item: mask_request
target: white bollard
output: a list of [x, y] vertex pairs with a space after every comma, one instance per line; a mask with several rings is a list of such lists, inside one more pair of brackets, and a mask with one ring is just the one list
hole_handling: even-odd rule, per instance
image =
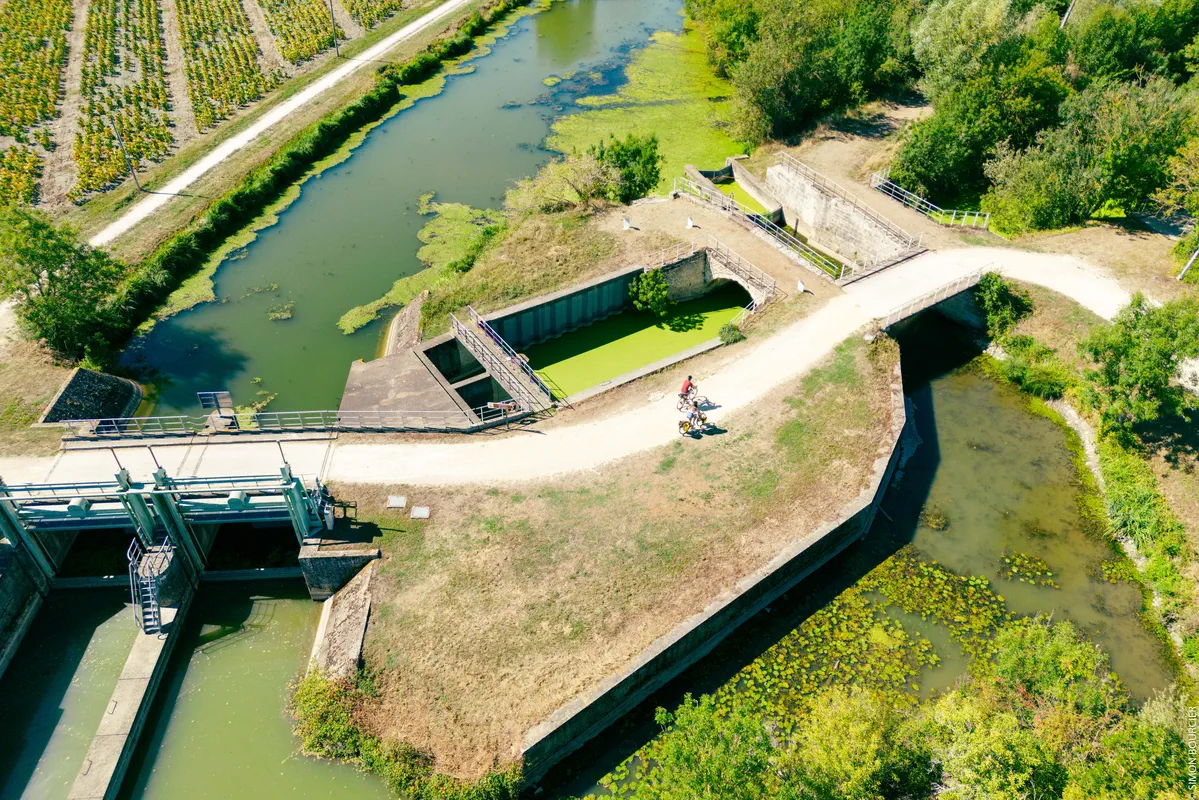
[[627, 216], [623, 218], [623, 229], [628, 230], [632, 227], [629, 219]]
[[806, 290], [805, 283], [801, 280], [797, 280], [797, 290], [800, 295], [804, 294]]
[[695, 226], [694, 222], [691, 216], [687, 216], [686, 229], [693, 229]]

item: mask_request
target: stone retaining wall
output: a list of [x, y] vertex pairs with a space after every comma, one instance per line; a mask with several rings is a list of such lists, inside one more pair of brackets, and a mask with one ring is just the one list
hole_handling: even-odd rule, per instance
[[766, 188], [783, 203], [787, 224], [810, 232], [814, 245], [833, 252], [840, 260], [868, 266], [899, 257], [908, 250], [908, 244], [897, 239], [893, 233], [874, 219], [858, 210], [851, 202], [784, 165], [773, 165], [767, 169]]
[[629, 667], [557, 710], [541, 723], [525, 733], [522, 753], [528, 782], [537, 781], [549, 768], [610, 726], [648, 697], [705, 655], [734, 630], [862, 536], [868, 531], [900, 457], [899, 440], [906, 422], [901, 372], [897, 366], [892, 383], [892, 427], [881, 447], [869, 484], [833, 521], [795, 539], [770, 562], [648, 647]]
[[63, 387], [49, 405], [39, 422], [52, 423], [76, 419], [122, 418], [131, 416], [135, 413], [142, 398], [142, 388], [135, 382], [122, 378], [82, 368], [76, 368], [72, 372]]

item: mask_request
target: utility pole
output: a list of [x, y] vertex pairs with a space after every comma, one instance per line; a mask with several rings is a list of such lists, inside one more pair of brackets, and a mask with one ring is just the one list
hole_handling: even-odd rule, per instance
[[115, 121], [110, 116], [109, 121], [126, 161], [128, 170], [134, 181], [136, 187], [138, 191], [145, 192], [137, 178], [135, 170]]
[[336, 56], [340, 59], [340, 51], [338, 41], [338, 27], [335, 19], [332, 0], [328, 0], [328, 7], [330, 18], [332, 35]]

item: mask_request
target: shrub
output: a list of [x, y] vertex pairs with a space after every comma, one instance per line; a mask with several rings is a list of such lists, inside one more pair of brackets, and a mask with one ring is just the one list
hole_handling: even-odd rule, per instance
[[660, 317], [665, 317], [669, 312], [673, 304], [668, 298], [668, 286], [661, 270], [651, 270], [636, 277], [631, 283], [629, 289], [631, 299], [635, 308], [641, 311], [648, 311]]
[[739, 327], [730, 322], [725, 324], [719, 331], [719, 336], [722, 343], [726, 345], [733, 344], [745, 340], [746, 337]]
[[608, 198], [624, 205], [649, 194], [661, 179], [661, 165], [664, 159], [659, 150], [659, 143], [656, 135], [641, 137], [630, 133], [623, 142], [612, 136], [609, 143], [601, 142], [589, 148], [588, 154], [594, 157], [600, 166], [612, 171], [616, 179], [607, 189]]
[[1007, 334], [1012, 327], [1032, 311], [1032, 305], [1027, 292], [1019, 289], [994, 271], [983, 274], [979, 282], [972, 290], [974, 298], [985, 314], [988, 334], [995, 340]]
[[1076, 380], [1073, 372], [1057, 358], [1053, 350], [1038, 343], [1028, 336], [1014, 336], [1004, 339], [1004, 346], [1009, 358], [1000, 365], [1005, 377], [1025, 392], [1044, 400], [1060, 398]]

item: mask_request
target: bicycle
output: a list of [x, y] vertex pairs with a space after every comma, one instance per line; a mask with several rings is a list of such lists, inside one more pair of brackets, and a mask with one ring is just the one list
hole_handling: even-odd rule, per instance
[[694, 430], [704, 430], [707, 426], [707, 420], [706, 416], [701, 412], [697, 414], [697, 419], [694, 423], [690, 417], [680, 420], [678, 424], [679, 434], [683, 436], [688, 435]]
[[681, 412], [687, 410], [693, 403], [703, 408], [709, 404], [708, 398], [697, 395], [697, 391], [694, 386], [691, 391], [687, 393], [678, 393], [678, 399], [676, 405], [676, 409]]

